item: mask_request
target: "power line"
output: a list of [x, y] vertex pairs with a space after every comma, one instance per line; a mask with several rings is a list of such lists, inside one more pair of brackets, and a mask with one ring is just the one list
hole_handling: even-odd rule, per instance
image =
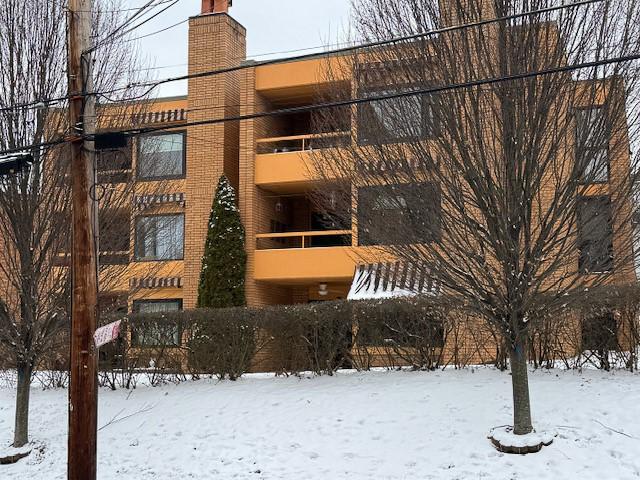
[[[141, 7], [132, 7], [128, 8], [108, 10], [96, 9], [92, 10], [93, 13], [117, 13], [121, 12], [136, 11]], [[48, 0], [53, 4], [55, 4], [60, 7], [67, 9], [66, 3], [62, 2], [58, 2], [57, 0]], [[171, 2], [172, 0], [161, 0], [155, 5], [158, 6]], [[85, 10], [74, 10], [77, 12], [81, 12], [85, 13], [89, 11]]]
[[[284, 50], [268, 52], [263, 52], [236, 59], [247, 60], [251, 60], [266, 56], [287, 54], [315, 50], [319, 50], [323, 48], [340, 48], [346, 45], [356, 45], [356, 42], [349, 42], [345, 41], [331, 44], [321, 45], [296, 49]], [[178, 64], [162, 65], [137, 69], [134, 71], [143, 71], [160, 70], [169, 68], [184, 67], [189, 65], [198, 67], [208, 65], [208, 63], [182, 63]], [[189, 19], [183, 21], [166, 28], [172, 28], [181, 24], [186, 23]], [[149, 34], [150, 35], [163, 32], [165, 29]], [[319, 54], [326, 54], [327, 50], [320, 52], [315, 52]], [[138, 39], [143, 38], [147, 35], [135, 38]], [[289, 59], [292, 57], [285, 57], [283, 59]]]
[[[178, 125], [149, 127], [116, 131], [109, 133], [120, 133], [132, 136], [179, 128], [224, 123], [232, 121], [243, 121], [261, 118], [316, 111], [324, 109], [335, 108], [420, 95], [435, 94], [453, 90], [475, 87], [508, 81], [521, 80], [540, 76], [567, 72], [576, 70], [632, 61], [640, 59], [640, 54], [619, 57], [552, 68], [531, 72], [451, 84], [436, 87], [368, 97], [296, 107], [285, 108], [268, 112], [261, 112], [237, 116], [183, 123]], [[62, 139], [57, 141], [44, 143], [30, 147], [7, 150], [0, 152], [0, 155], [20, 152], [31, 148], [58, 145], [67, 141]]]
[[[133, 87], [150, 87], [145, 94], [147, 94], [157, 87], [163, 84], [235, 72], [250, 68], [312, 59], [349, 53], [363, 49], [369, 49], [422, 38], [429, 37], [445, 33], [449, 33], [474, 27], [479, 27], [499, 22], [518, 19], [529, 16], [598, 3], [605, 0], [583, 0], [574, 3], [543, 8], [490, 19], [486, 19], [469, 23], [435, 29], [425, 32], [383, 40], [374, 41], [325, 51], [283, 58], [262, 61], [251, 64], [243, 64], [225, 68], [168, 78], [150, 82], [134, 84], [98, 93], [101, 95], [113, 93]], [[130, 100], [138, 99], [142, 97], [134, 97]]]
[[[168, 3], [172, 3], [152, 16], [146, 19], [139, 24], [124, 32], [120, 36], [125, 35], [149, 21], [165, 11], [181, 0], [162, 0], [153, 5], [157, 0], [149, 0], [146, 4], [141, 7], [121, 10], [124, 11], [134, 10], [137, 12], [132, 15], [113, 31], [106, 36], [100, 43], [94, 46], [85, 53], [89, 53], [98, 48], [115, 35], [119, 31], [124, 28], [134, 20], [138, 16], [144, 13], [145, 10], [159, 6]], [[69, 95], [47, 99], [43, 99], [5, 107], [0, 107], [0, 112], [30, 108], [44, 108], [49, 105], [57, 103], [61, 101], [68, 100]], [[115, 9], [113, 12], [120, 11]]]
[[0, 155], [11, 154], [23, 152], [28, 150], [32, 150], [51, 147], [61, 145], [69, 142], [69, 140], [65, 138], [60, 138], [60, 139], [44, 142], [42, 142], [25, 147], [22, 147], [7, 149], [0, 151]]
[[[101, 43], [103, 43], [111, 38], [117, 34], [121, 30], [125, 28], [147, 9], [151, 7], [156, 0], [148, 0], [147, 3], [137, 9], [134, 14], [125, 20], [122, 24], [117, 27], [104, 38]], [[93, 50], [99, 46], [99, 44], [92, 47], [89, 51]]]
[[[134, 31], [158, 16], [178, 3], [181, 0], [172, 0], [174, 1], [164, 8], [142, 21], [138, 24], [130, 28], [121, 34], [120, 36], [123, 36]], [[184, 20], [187, 21], [188, 19]]]
[[429, 88], [361, 98], [296, 107], [285, 108], [268, 112], [261, 112], [217, 119], [211, 119], [185, 123], [177, 126], [168, 126], [146, 127], [138, 129], [128, 129], [117, 132], [127, 135], [137, 135], [178, 128], [224, 123], [232, 121], [244, 121], [262, 118], [309, 112], [325, 109], [356, 105], [367, 103], [421, 95], [436, 94], [448, 91], [481, 86], [508, 81], [518, 80], [559, 73], [632, 61], [640, 59], [640, 54], [634, 54], [620, 57], [552, 68], [537, 71], [458, 83]]
[[[511, 75], [451, 84], [435, 87], [361, 98], [296, 107], [292, 107], [266, 112], [259, 112], [251, 114], [189, 122], [176, 125], [149, 127], [111, 131], [110, 133], [119, 133], [132, 136], [180, 128], [224, 123], [234, 121], [242, 121], [300, 113], [311, 112], [324, 109], [335, 108], [420, 95], [437, 94], [443, 92], [480, 86], [509, 81], [520, 80], [553, 74], [561, 73], [613, 64], [640, 60], [640, 53], [631, 55], [582, 63]], [[67, 142], [66, 138], [55, 141], [19, 148], [0, 151], [0, 155], [15, 153], [35, 148], [58, 145]], [[92, 135], [84, 137], [91, 140]]]
[[[170, 0], [171, 3], [153, 15], [143, 20], [138, 24], [126, 29], [136, 18], [144, 14], [144, 12], [160, 5], [160, 4], [153, 5], [157, 0], [149, 0], [146, 4], [141, 7], [132, 15], [97, 44], [91, 47], [86, 53], [92, 52], [106, 44], [109, 40], [123, 37], [159, 15], [179, 2], [181, 0]], [[122, 32], [116, 38], [116, 36], [121, 30]]]
[[[189, 21], [188, 17], [187, 19], [181, 21], [169, 26], [159, 30], [153, 32], [129, 39], [126, 40], [127, 42], [140, 40], [141, 39], [156, 35], [157, 34], [162, 33], [183, 24]], [[156, 67], [147, 69], [145, 70], [151, 70], [155, 69]], [[161, 68], [162, 67], [158, 67], [156, 68]], [[188, 64], [183, 64], [186, 65]]]
[[4, 107], [0, 107], [0, 112], [3, 112], [17, 110], [32, 108], [44, 108], [49, 105], [65, 100], [69, 98], [67, 95], [62, 97], [58, 97], [47, 99], [40, 100], [36, 100], [19, 104], [15, 104], [11, 106]]
[[[105, 91], [89, 93], [93, 95], [98, 95], [110, 100], [106, 95], [137, 87], [150, 87], [142, 94], [126, 99], [118, 99], [119, 102], [137, 100], [145, 97], [157, 87], [163, 84], [172, 82], [217, 75], [234, 72], [258, 66], [265, 66], [342, 54], [364, 49], [372, 48], [456, 31], [490, 24], [503, 21], [513, 20], [528, 16], [598, 3], [606, 0], [583, 0], [574, 3], [550, 7], [489, 19], [432, 30], [425, 32], [383, 40], [352, 45], [327, 51], [262, 61], [251, 64], [244, 64], [232, 67], [176, 77], [171, 77], [153, 82], [135, 83]], [[68, 97], [58, 97], [60, 98], [37, 100], [17, 106], [0, 108], [0, 112], [15, 108], [23, 108], [43, 103], [49, 104], [68, 99]]]

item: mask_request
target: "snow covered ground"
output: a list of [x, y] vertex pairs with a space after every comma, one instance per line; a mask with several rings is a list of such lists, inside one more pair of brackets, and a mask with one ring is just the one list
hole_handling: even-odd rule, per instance
[[[623, 372], [536, 371], [531, 376], [534, 421], [538, 429], [554, 429], [559, 433], [552, 445], [535, 454], [526, 456], [499, 454], [485, 437], [490, 427], [511, 423], [510, 377], [505, 373], [483, 368], [473, 371], [341, 373], [334, 377], [310, 378], [275, 378], [257, 374], [235, 382], [201, 381], [157, 388], [141, 387], [133, 391], [100, 391], [99, 476], [100, 480], [145, 479], [350, 479], [538, 479], [640, 479], [640, 375]], [[65, 478], [66, 444], [66, 391], [40, 391], [34, 387], [32, 394], [31, 436], [39, 449], [16, 465], [0, 466], [0, 479], [52, 480]], [[13, 391], [4, 387], [0, 392], [0, 446], [9, 445], [13, 423]]]

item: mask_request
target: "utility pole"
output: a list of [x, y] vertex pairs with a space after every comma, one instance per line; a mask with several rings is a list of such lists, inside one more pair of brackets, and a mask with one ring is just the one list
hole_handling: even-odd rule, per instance
[[97, 416], [97, 354], [93, 339], [97, 323], [97, 203], [95, 199], [95, 189], [96, 179], [94, 165], [93, 142], [87, 142], [84, 136], [95, 132], [95, 98], [86, 94], [91, 93], [92, 81], [92, 61], [88, 52], [91, 46], [91, 33], [93, 0], [68, 0], [68, 68], [69, 118], [71, 134], [72, 224], [72, 310], [69, 400], [68, 480], [96, 480]]

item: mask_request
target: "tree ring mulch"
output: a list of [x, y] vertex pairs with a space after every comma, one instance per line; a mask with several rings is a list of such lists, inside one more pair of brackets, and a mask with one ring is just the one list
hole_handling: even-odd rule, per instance
[[504, 453], [515, 454], [526, 454], [539, 452], [545, 446], [551, 445], [556, 434], [552, 432], [536, 432], [535, 430], [528, 434], [522, 435], [517, 435], [513, 433], [513, 427], [508, 426], [504, 427], [496, 427], [490, 431], [488, 438], [497, 450]]
[[4, 451], [0, 451], [0, 465], [7, 465], [16, 463], [23, 458], [27, 457], [31, 452], [31, 448], [26, 448], [10, 448]]

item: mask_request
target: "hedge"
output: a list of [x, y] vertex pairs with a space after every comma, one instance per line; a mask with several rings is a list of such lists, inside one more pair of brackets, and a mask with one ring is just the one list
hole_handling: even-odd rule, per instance
[[[374, 366], [393, 368], [434, 369], [448, 365], [460, 368], [482, 359], [506, 369], [506, 352], [499, 334], [486, 323], [465, 314], [449, 302], [428, 297], [402, 299], [324, 302], [254, 308], [199, 309], [157, 314], [135, 314], [124, 318], [121, 339], [100, 349], [100, 384], [115, 388], [133, 388], [141, 378], [152, 384], [207, 376], [235, 380], [248, 371], [268, 371], [286, 375], [298, 375], [304, 372], [332, 375], [339, 368], [369, 369]], [[602, 296], [592, 302], [568, 309], [564, 314], [531, 319], [530, 359], [534, 366], [550, 368], [560, 364], [568, 368], [581, 368], [586, 364], [605, 369], [616, 367], [637, 368], [637, 347], [640, 343], [637, 296], [633, 291], [622, 294]], [[594, 317], [615, 310], [614, 334], [605, 328], [587, 328]], [[59, 386], [61, 380], [56, 377], [46, 381]], [[64, 366], [52, 365], [48, 369], [65, 370]], [[102, 323], [114, 320], [106, 317]], [[68, 358], [57, 354], [55, 358]]]

